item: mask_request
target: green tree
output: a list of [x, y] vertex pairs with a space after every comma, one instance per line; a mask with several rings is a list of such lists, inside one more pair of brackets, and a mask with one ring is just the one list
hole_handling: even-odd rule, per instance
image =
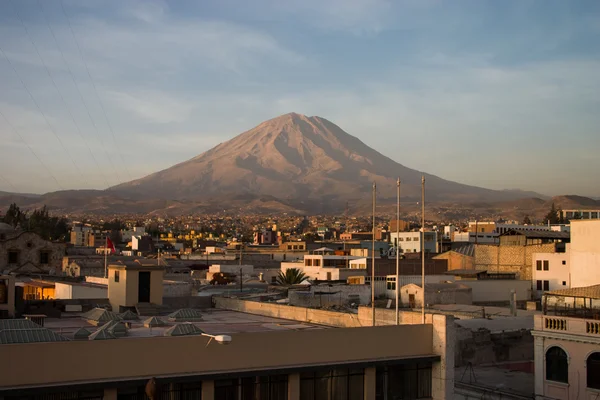
[[527, 215], [526, 214], [522, 222], [523, 225], [531, 225], [532, 223], [532, 222], [529, 216]]
[[277, 282], [283, 285], [293, 285], [302, 283], [306, 279], [306, 275], [297, 268], [289, 268], [284, 273], [280, 271], [277, 278]]
[[23, 227], [40, 235], [44, 240], [66, 240], [69, 230], [68, 222], [64, 217], [50, 216], [46, 206], [45, 205], [40, 209], [33, 210], [26, 223]]
[[548, 222], [551, 224], [558, 224], [559, 222], [559, 216], [558, 211], [555, 206], [555, 203], [552, 203], [551, 209], [548, 213], [544, 218], [544, 222]]
[[6, 223], [16, 228], [19, 224], [22, 228], [27, 220], [27, 211], [21, 211], [19, 207], [14, 203], [12, 203], [3, 218], [2, 222]]
[[562, 207], [559, 207], [557, 211], [559, 218], [559, 224], [563, 224], [565, 223], [565, 219], [563, 213]]

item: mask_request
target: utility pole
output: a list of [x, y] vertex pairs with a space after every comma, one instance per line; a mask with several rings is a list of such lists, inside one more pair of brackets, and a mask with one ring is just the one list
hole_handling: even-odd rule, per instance
[[400, 213], [400, 190], [401, 182], [399, 177], [397, 183], [397, 206], [396, 239], [396, 271], [395, 294], [396, 307], [395, 312], [396, 312], [395, 319], [396, 325], [399, 325], [399, 235]]
[[421, 244], [422, 274], [421, 278], [423, 298], [422, 299], [422, 324], [425, 324], [425, 245], [424, 241], [425, 237], [425, 178], [423, 174], [422, 179], [422, 194], [421, 199], [422, 211], [422, 231]]
[[373, 217], [372, 238], [372, 255], [371, 288], [372, 313], [372, 326], [376, 326], [375, 303], [375, 236], [376, 226], [375, 222], [376, 202], [376, 184], [374, 181], [373, 186], [373, 214], [372, 219]]
[[107, 271], [107, 258], [108, 240], [108, 236], [106, 233], [105, 237], [105, 241], [104, 256], [104, 278], [108, 278]]

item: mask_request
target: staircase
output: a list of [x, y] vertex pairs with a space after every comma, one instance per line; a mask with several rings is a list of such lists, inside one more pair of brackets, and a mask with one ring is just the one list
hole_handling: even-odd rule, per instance
[[152, 303], [138, 303], [135, 307], [138, 315], [143, 316], [157, 316], [169, 314], [173, 311], [168, 306], [160, 305]]

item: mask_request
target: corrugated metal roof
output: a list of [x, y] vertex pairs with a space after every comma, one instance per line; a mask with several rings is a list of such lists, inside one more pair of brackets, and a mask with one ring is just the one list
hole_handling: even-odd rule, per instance
[[122, 337], [127, 335], [128, 330], [124, 323], [120, 321], [109, 321], [101, 327], [98, 329], [103, 330], [105, 330], [111, 334], [117, 337]]
[[42, 328], [38, 326], [38, 328], [32, 329], [23, 329], [1, 330], [0, 333], [0, 344], [36, 343], [41, 342], [57, 342], [66, 341], [70, 340], [46, 328]]
[[547, 295], [559, 296], [568, 297], [583, 297], [593, 299], [600, 299], [600, 284], [585, 287], [581, 287], [551, 291], [544, 293]]
[[538, 238], [543, 239], [541, 238], [556, 239], [570, 239], [570, 232], [547, 231], [527, 230], [511, 230], [499, 235], [502, 236], [520, 235], [525, 236], [528, 238]]
[[97, 331], [91, 334], [88, 338], [88, 340], [105, 340], [116, 339], [116, 336], [109, 332], [105, 329], [98, 329]]
[[470, 244], [465, 244], [452, 249], [451, 251], [467, 256], [474, 257], [475, 251], [475, 244], [473, 243], [468, 243]]
[[178, 336], [199, 335], [205, 333], [199, 328], [191, 323], [181, 323], [183, 324], [178, 324], [168, 329], [164, 332], [164, 336]]
[[28, 329], [37, 329], [41, 327], [41, 326], [28, 319], [0, 319], [0, 330]]
[[189, 322], [200, 321], [203, 319], [201, 314], [198, 310], [192, 309], [180, 309], [168, 315], [168, 320], [174, 322]]
[[126, 320], [128, 321], [135, 320], [139, 320], [139, 319], [138, 315], [130, 310], [128, 310], [123, 313], [119, 314], [122, 320]]
[[167, 325], [163, 320], [155, 316], [154, 317], [148, 318], [148, 319], [144, 321], [144, 326], [147, 327], [158, 327]]
[[83, 328], [78, 329], [74, 334], [74, 339], [86, 339], [90, 336], [92, 332], [87, 329], [82, 327]]
[[120, 321], [121, 317], [115, 313], [112, 312], [105, 309], [99, 308], [95, 308], [84, 314], [83, 313], [83, 318], [94, 321], [101, 322], [116, 321]]

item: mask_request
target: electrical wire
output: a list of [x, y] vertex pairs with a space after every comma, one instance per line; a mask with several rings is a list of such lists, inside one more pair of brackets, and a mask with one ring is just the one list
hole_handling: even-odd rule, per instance
[[[40, 1], [38, 0], [38, 5], [41, 11], [44, 20], [49, 30], [64, 63], [75, 86], [89, 118], [98, 136], [99, 132], [92, 117], [86, 102], [74, 77], [74, 75], [69, 65], [59, 44], [53, 29], [50, 24], [46, 16], [45, 11]], [[86, 145], [97, 167], [102, 174], [106, 187], [110, 187], [105, 175], [96, 158], [89, 145], [84, 138], [71, 113], [69, 113], [82, 139]], [[121, 182], [118, 172], [101, 139], [100, 142], [104, 150], [104, 152], [112, 167], [112, 168], [116, 175], [118, 184]], [[63, 103], [66, 103], [63, 97]]]
[[16, 193], [17, 191], [15, 187], [12, 183], [12, 182], [2, 175], [0, 173], [0, 180], [4, 181], [11, 189], [13, 193]]
[[1, 47], [0, 51], [3, 55], [21, 83], [26, 92], [28, 93], [29, 97], [34, 104], [48, 126], [50, 131], [51, 131], [67, 155], [73, 165], [78, 172], [83, 176], [81, 171], [78, 166], [75, 162], [72, 156], [50, 123], [47, 117], [34, 97], [10, 59], [3, 50]]
[[72, 36], [76, 45], [79, 54], [85, 67], [86, 71], [91, 83], [96, 96], [105, 119], [111, 133], [112, 138], [129, 180], [132, 180], [132, 177], [130, 173], [119, 146], [118, 146], [115, 135], [114, 130], [110, 122], [106, 111], [100, 96], [99, 95], [95, 82], [90, 72], [89, 68], [77, 39], [74, 31], [69, 17], [65, 9], [63, 0], [60, 0], [61, 7], [64, 15], [66, 19]]
[[[61, 191], [63, 188], [57, 179], [52, 173], [50, 169], [49, 169], [38, 155], [24, 138], [22, 134], [16, 128], [8, 119], [0, 109], [0, 114], [7, 123], [9, 127], [13, 130], [25, 145], [38, 161], [46, 172], [51, 176]], [[0, 47], [0, 52], [4, 53]]]
[[[25, 31], [27, 36], [35, 50], [47, 74], [58, 93], [75, 126], [80, 137], [86, 145], [94, 157], [89, 146], [85, 140], [78, 125], [75, 120], [73, 115], [47, 66], [39, 51], [39, 50], [32, 37], [17, 8], [11, 0], [11, 3], [19, 20]], [[51, 125], [36, 101], [30, 93], [31, 98], [35, 102], [51, 130], [59, 141], [69, 156], [73, 164], [80, 174], [87, 186], [87, 181], [81, 170], [63, 143], [59, 136]], [[16, 71], [16, 69], [12, 68]]]

